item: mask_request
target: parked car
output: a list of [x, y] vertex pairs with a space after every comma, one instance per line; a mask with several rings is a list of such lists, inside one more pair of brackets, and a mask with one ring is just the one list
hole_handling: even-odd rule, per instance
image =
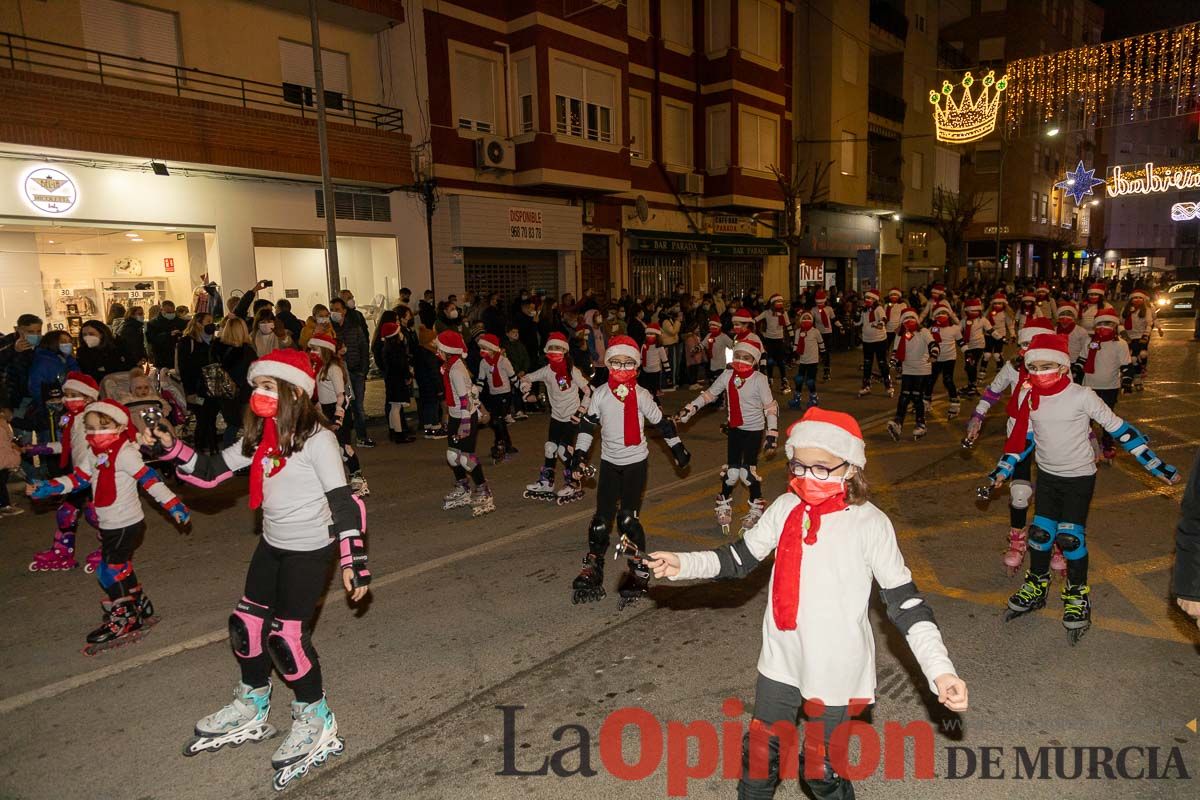
[[1179, 315], [1191, 316], [1195, 314], [1194, 297], [1198, 282], [1185, 282], [1172, 285], [1165, 293], [1160, 294], [1157, 300], [1157, 312], [1160, 316]]

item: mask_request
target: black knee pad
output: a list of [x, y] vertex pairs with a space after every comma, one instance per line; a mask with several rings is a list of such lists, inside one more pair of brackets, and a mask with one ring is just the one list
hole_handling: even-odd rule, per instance
[[622, 510], [618, 516], [617, 523], [619, 532], [627, 536], [641, 550], [645, 550], [646, 543], [644, 530], [638, 518], [634, 513]]
[[1035, 524], [1031, 526], [1028, 535], [1029, 540], [1033, 543], [1040, 545], [1048, 545], [1052, 539], [1052, 533]]
[[589, 525], [588, 536], [588, 540], [589, 552], [601, 555], [606, 553], [609, 543], [610, 538], [609, 529], [609, 523], [596, 514], [592, 519]]

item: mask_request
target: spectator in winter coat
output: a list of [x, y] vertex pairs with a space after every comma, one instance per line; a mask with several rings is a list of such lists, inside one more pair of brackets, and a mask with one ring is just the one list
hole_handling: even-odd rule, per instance
[[22, 408], [28, 405], [28, 380], [36, 349], [42, 338], [42, 319], [32, 314], [22, 314], [18, 318], [14, 331], [0, 338], [0, 375], [3, 379], [3, 391], [0, 395], [0, 405], [14, 410], [13, 427], [22, 428]]
[[419, 345], [415, 351], [414, 372], [418, 389], [418, 412], [425, 439], [440, 439], [446, 437], [446, 431], [442, 424], [444, 404], [442, 399], [444, 390], [442, 377], [440, 371], [441, 362], [436, 349], [437, 338], [433, 328], [422, 325], [418, 333]]
[[328, 307], [323, 304], [315, 304], [312, 310], [312, 315], [307, 319], [299, 337], [299, 344], [302, 349], [307, 349], [309, 338], [318, 333], [336, 338], [336, 332], [334, 328]]
[[227, 425], [221, 446], [228, 447], [237, 441], [252, 389], [247, 378], [249, 367], [257, 357], [246, 323], [239, 317], [231, 315], [225, 318], [221, 331], [220, 362], [239, 392], [235, 398], [222, 400], [220, 406], [220, 413]]
[[118, 348], [114, 337], [108, 326], [98, 320], [93, 319], [86, 322], [81, 326], [80, 344], [76, 354], [82, 372], [93, 378], [99, 383], [110, 374], [127, 371], [131, 368]]
[[176, 346], [187, 324], [178, 318], [175, 305], [171, 300], [165, 300], [161, 306], [159, 315], [151, 320], [146, 326], [146, 337], [150, 350], [154, 366], [160, 368], [173, 368]]
[[304, 325], [292, 311], [291, 302], [285, 299], [281, 299], [275, 304], [276, 316], [277, 321], [287, 330], [290, 336], [293, 341], [298, 341], [301, 335]]
[[484, 332], [493, 335], [502, 340], [505, 335], [505, 316], [501, 304], [501, 298], [498, 292], [492, 292], [487, 297], [486, 306], [483, 310], [480, 319], [484, 328]]
[[45, 410], [46, 402], [56, 391], [60, 390], [68, 372], [79, 371], [79, 365], [73, 354], [73, 346], [69, 335], [66, 331], [56, 330], [43, 336], [34, 354], [32, 363], [29, 370], [27, 395], [32, 401], [32, 414], [35, 419], [47, 419]]
[[530, 355], [531, 362], [528, 366], [531, 370], [541, 364], [542, 360], [540, 356], [542, 346], [534, 310], [532, 298], [527, 298], [520, 303], [519, 310], [512, 323], [518, 332], [518, 338], [526, 353]]
[[344, 364], [349, 375], [352, 393], [351, 409], [355, 431], [358, 439], [358, 447], [374, 447], [376, 443], [367, 436], [366, 419], [363, 403], [370, 358], [369, 334], [362, 314], [348, 307], [347, 301], [339, 297], [330, 301], [330, 316], [338, 340], [344, 348]]
[[344, 289], [339, 293], [339, 297], [345, 305], [345, 322], [354, 324], [358, 326], [366, 340], [370, 340], [370, 330], [365, 317], [362, 312], [358, 310], [354, 294], [348, 289]]
[[[393, 319], [381, 322], [378, 328], [378, 346], [376, 362], [385, 384], [385, 396], [390, 438], [394, 443], [406, 444], [415, 441], [415, 437], [411, 434], [403, 407], [411, 400], [411, 359], [406, 338], [398, 322]], [[406, 318], [411, 318], [411, 312], [405, 307]]]
[[147, 359], [145, 335], [145, 320], [144, 311], [141, 306], [131, 306], [128, 310], [124, 321], [117, 336], [118, 347], [123, 355], [127, 364], [132, 368], [136, 366]]
[[258, 310], [253, 307], [258, 293], [267, 287], [268, 281], [264, 280], [260, 280], [254, 287], [246, 292], [239, 300], [231, 314], [239, 317], [249, 325], [252, 315]]

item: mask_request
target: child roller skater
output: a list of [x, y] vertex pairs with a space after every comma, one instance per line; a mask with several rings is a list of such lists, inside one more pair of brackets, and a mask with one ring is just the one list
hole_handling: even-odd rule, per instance
[[661, 328], [656, 322], [646, 326], [644, 343], [641, 348], [641, 371], [638, 377], [639, 384], [650, 392], [656, 403], [661, 404], [661, 396], [663, 392], [663, 376], [665, 372], [668, 382], [671, 378], [669, 358], [666, 349], [660, 345]]
[[1042, 316], [1038, 313], [1037, 306], [1036, 295], [1031, 291], [1025, 291], [1020, 298], [1020, 306], [1017, 312], [1015, 323], [1018, 331], [1031, 321]]
[[1091, 338], [1085, 330], [1077, 324], [1078, 310], [1076, 304], [1068, 299], [1059, 303], [1056, 308], [1057, 325], [1055, 332], [1067, 337], [1069, 355], [1072, 362], [1072, 373], [1077, 384], [1083, 380], [1083, 372], [1077, 363], [1084, 355]]
[[1031, 443], [1036, 454], [1038, 477], [1035, 500], [1037, 512], [1029, 532], [1030, 565], [1021, 588], [1009, 598], [1006, 621], [1044, 608], [1048, 591], [1051, 543], [1058, 542], [1067, 561], [1067, 580], [1060, 593], [1064, 608], [1061, 622], [1074, 646], [1092, 624], [1085, 527], [1095, 485], [1096, 463], [1087, 439], [1092, 421], [1098, 422], [1153, 475], [1171, 485], [1180, 480], [1176, 469], [1160, 460], [1148, 446], [1148, 437], [1113, 413], [1091, 389], [1072, 382], [1068, 373], [1070, 364], [1065, 337], [1055, 334], [1039, 334], [1033, 338], [1023, 357], [1029, 376], [1016, 390], [1013, 428], [1006, 441], [1003, 456], [989, 477], [995, 489], [1011, 478], [1016, 464], [1028, 457]]
[[962, 393], [968, 397], [976, 397], [980, 394], [977, 387], [979, 375], [979, 365], [986, 349], [986, 336], [988, 324], [982, 317], [982, 302], [977, 298], [971, 298], [964, 303], [964, 318], [962, 322], [962, 333], [964, 364], [967, 377], [967, 383]]
[[933, 364], [929, 379], [925, 384], [923, 401], [927, 412], [931, 409], [933, 391], [940, 376], [948, 395], [947, 419], [958, 417], [960, 406], [954, 375], [958, 352], [958, 343], [962, 336], [962, 331], [959, 325], [951, 322], [952, 314], [951, 309], [944, 304], [935, 308], [932, 313], [932, 324], [929, 331], [940, 351]]
[[816, 388], [817, 368], [819, 362], [828, 351], [823, 334], [815, 325], [814, 315], [810, 312], [802, 312], [799, 317], [799, 321], [794, 337], [793, 347], [798, 369], [794, 379], [794, 389], [792, 398], [788, 404], [791, 409], [799, 409], [802, 404], [802, 390], [807, 387], [809, 395], [808, 407], [818, 406], [818, 397]]
[[904, 300], [903, 293], [899, 287], [893, 287], [888, 291], [885, 312], [886, 321], [885, 326], [887, 346], [886, 352], [890, 354], [894, 347], [895, 336], [900, 327], [900, 316], [907, 306]]
[[1147, 293], [1141, 290], [1136, 290], [1131, 293], [1122, 315], [1123, 323], [1121, 334], [1129, 346], [1130, 354], [1136, 368], [1133, 383], [1133, 390], [1141, 392], [1144, 388], [1144, 381], [1148, 364], [1148, 351], [1151, 331], [1157, 326], [1155, 310], [1151, 307]]
[[875, 702], [874, 636], [868, 612], [874, 581], [879, 584], [889, 618], [906, 640], [930, 688], [949, 710], [966, 711], [969, 692], [950, 661], [932, 611], [915, 585], [898, 545], [892, 523], [868, 498], [865, 477], [865, 445], [858, 424], [851, 415], [812, 408], [789, 430], [785, 446], [790, 472], [789, 490], [770, 505], [761, 520], [740, 539], [712, 551], [651, 553], [649, 563], [656, 577], [680, 580], [746, 577], [774, 551], [768, 603], [764, 615], [753, 718], [744, 737], [738, 798], [772, 798], [781, 777], [787, 777], [796, 762], [782, 763], [782, 740], [770, 728], [779, 721], [794, 725], [803, 706], [819, 708], [823, 742], [804, 742], [799, 774], [815, 798], [850, 800], [856, 795], [850, 781], [836, 773], [832, 763], [846, 763], [850, 754], [835, 742], [831, 760], [831, 734], [863, 705]]
[[715, 402], [724, 392], [728, 399], [727, 460], [720, 473], [720, 490], [716, 500], [715, 514], [724, 535], [729, 535], [732, 518], [731, 497], [739, 479], [749, 488], [749, 509], [741, 524], [741, 533], [755, 525], [765, 509], [760, 478], [757, 472], [758, 454], [761, 449], [772, 455], [777, 446], [779, 409], [770, 389], [769, 379], [755, 370], [761, 348], [756, 337], [747, 337], [734, 346], [732, 364], [707, 389], [684, 407], [679, 416], [679, 423], [686, 424], [704, 406]]
[[[946, 298], [946, 289], [943, 283], [935, 283], [930, 289], [930, 297], [925, 303], [919, 316], [919, 322], [924, 323], [932, 321], [933, 311], [940, 307], [945, 307], [949, 308], [949, 304]], [[951, 310], [951, 318], [954, 324], [958, 323], [957, 317]]]
[[325, 695], [320, 660], [311, 639], [313, 619], [326, 588], [332, 563], [337, 561], [340, 582], [353, 604], [365, 597], [371, 579], [364, 538], [366, 523], [365, 506], [352, 493], [341, 464], [341, 446], [311, 398], [318, 382], [310, 359], [298, 351], [276, 349], [252, 363], [246, 379], [254, 387], [241, 439], [218, 454], [200, 454], [162, 429], [155, 433], [184, 480], [203, 488], [213, 487], [244, 467], [250, 469], [250, 509], [262, 508], [262, 535], [249, 562], [242, 596], [229, 619], [229, 637], [241, 671], [232, 702], [195, 723], [195, 735], [182, 750], [185, 757], [273, 737], [277, 730], [269, 723], [272, 665], [294, 692], [291, 730], [272, 756], [273, 785], [278, 791], [345, 748]]
[[710, 385], [727, 367], [727, 360], [732, 349], [734, 341], [721, 329], [721, 322], [719, 316], [713, 315], [710, 319], [708, 325], [709, 331], [703, 342], [703, 345], [707, 359], [708, 377]]
[[88, 656], [141, 639], [145, 629], [157, 622], [153, 607], [134, 571], [132, 557], [145, 533], [144, 516], [138, 492], [139, 487], [152, 497], [181, 527], [189, 521], [189, 510], [161, 481], [155, 470], [145, 465], [134, 441], [135, 435], [128, 410], [114, 401], [91, 402], [75, 423], [86, 426], [87, 452], [70, 475], [33, 484], [27, 489], [34, 500], [91, 489], [100, 530], [102, 558], [96, 570], [97, 579], [106, 596], [101, 605], [107, 617], [102, 625], [88, 634], [84, 654]]
[[642, 354], [633, 339], [621, 334], [610, 339], [603, 363], [609, 369], [607, 382], [594, 390], [582, 417], [570, 468], [572, 475], [580, 473], [597, 428], [601, 427], [601, 459], [596, 496], [596, 512], [589, 525], [588, 548], [581, 571], [572, 584], [572, 603], [598, 601], [606, 595], [603, 585], [603, 561], [609, 545], [610, 531], [615, 518], [621, 541], [616, 555], [629, 551], [628, 571], [622, 575], [618, 587], [620, 609], [646, 594], [650, 573], [644, 562], [645, 534], [638, 517], [646, 484], [649, 453], [643, 430], [644, 421], [658, 427], [680, 470], [690, 463], [690, 455], [678, 436], [674, 422], [663, 414], [648, 390], [638, 383], [638, 367]]
[[[582, 498], [581, 480], [567, 470], [578, 432], [580, 407], [591, 395], [591, 388], [583, 374], [570, 360], [568, 342], [564, 334], [556, 331], [551, 333], [544, 349], [548, 364], [520, 378], [520, 390], [525, 396], [531, 392], [533, 384], [541, 381], [546, 387], [551, 413], [551, 418], [544, 450], [544, 461], [537, 483], [527, 486], [523, 496], [527, 499], [550, 501], [562, 505]], [[564, 487], [559, 493], [555, 492], [555, 476], [556, 462], [562, 462], [564, 469]]]
[[888, 432], [894, 441], [899, 441], [909, 404], [913, 404], [915, 416], [914, 441], [920, 440], [926, 435], [924, 395], [925, 384], [931, 377], [933, 362], [938, 358], [940, 351], [939, 346], [930, 330], [920, 327], [917, 312], [910, 307], [902, 311], [900, 328], [895, 340], [892, 362], [901, 370], [901, 384], [895, 417], [887, 425]]
[[[441, 368], [445, 401], [449, 417], [447, 460], [455, 479], [455, 487], [443, 500], [443, 510], [472, 505], [472, 516], [481, 516], [495, 510], [494, 500], [476, 453], [479, 420], [477, 392], [463, 358], [466, 352], [465, 342], [459, 333], [449, 329], [437, 334], [438, 355], [443, 361]], [[473, 480], [474, 492], [470, 489]]]
[[489, 425], [494, 433], [494, 442], [490, 453], [494, 465], [510, 459], [518, 452], [513, 446], [506, 419], [512, 408], [512, 381], [517, 377], [512, 365], [502, 350], [498, 337], [492, 334], [484, 334], [478, 339], [481, 356], [476, 384], [480, 389], [480, 395], [490, 417]]
[[[25, 455], [58, 456], [58, 473], [70, 473], [72, 464], [83, 464], [90, 453], [82, 413], [87, 405], [99, 398], [99, 385], [90, 376], [77, 372], [69, 372], [62, 386], [64, 412], [58, 421], [58, 441], [40, 445], [31, 445], [24, 448]], [[51, 549], [37, 552], [29, 566], [30, 572], [71, 570], [79, 566], [74, 556], [78, 525], [81, 514], [88, 523], [99, 532], [99, 524], [90, 490], [84, 490], [65, 496], [56, 512], [56, 531]], [[84, 571], [92, 574], [101, 561], [101, 550], [98, 548], [87, 556]]]
[[985, 318], [986, 341], [980, 377], [986, 380], [989, 362], [995, 361], [996, 373], [1000, 372], [1004, 364], [1004, 347], [1016, 334], [1013, 320], [1009, 313], [1007, 299], [1003, 292], [996, 292], [992, 298], [990, 306]]
[[316, 379], [316, 399], [326, 419], [330, 424], [340, 446], [344, 463], [349, 474], [349, 483], [356, 497], [365, 497], [369, 495], [369, 487], [361, 472], [361, 466], [351, 439], [352, 427], [345, 424], [345, 414], [350, 404], [349, 377], [341, 357], [338, 353], [339, 345], [331, 333], [314, 333], [308, 341], [308, 348], [314, 360], [314, 365], [319, 364]]
[[792, 326], [786, 310], [783, 295], [773, 294], [768, 301], [767, 307], [755, 320], [761, 324], [761, 340], [765, 347], [765, 353], [767, 360], [767, 378], [771, 379], [773, 366], [778, 368], [780, 392], [787, 393], [787, 380], [788, 350], [787, 336]]
[[828, 344], [821, 350], [822, 382], [829, 381], [831, 372], [831, 354], [832, 336], [834, 327], [841, 331], [843, 327], [832, 310], [827, 307], [828, 297], [825, 289], [818, 289], [815, 295], [815, 306], [811, 313], [815, 329], [819, 331], [822, 340]]
[[[1083, 385], [1093, 390], [1110, 410], [1115, 409], [1121, 391], [1131, 392], [1134, 383], [1137, 367], [1131, 356], [1131, 349], [1124, 339], [1117, 338], [1118, 318], [1113, 308], [1106, 308], [1098, 311], [1093, 320], [1094, 330], [1084, 354], [1071, 363], [1083, 373]], [[1116, 455], [1115, 443], [1112, 434], [1103, 429], [1099, 445], [1101, 456], [1106, 464], [1111, 464]]]
[[862, 348], [863, 354], [862, 385], [857, 397], [864, 397], [870, 394], [873, 370], [876, 363], [888, 397], [892, 397], [894, 393], [887, 353], [886, 313], [879, 305], [879, 295], [876, 290], [868, 289], [864, 295], [864, 307], [859, 313], [858, 321], [861, 331]]
[[[973, 447], [981, 432], [983, 420], [991, 407], [1007, 392], [1013, 392], [1027, 379], [1023, 355], [1033, 337], [1040, 333], [1054, 333], [1051, 320], [1034, 320], [1017, 334], [1018, 352], [1016, 357], [1003, 365], [983, 394], [967, 425], [964, 447]], [[1010, 528], [1003, 562], [1010, 575], [1015, 575], [1023, 565], [1027, 548], [1028, 520], [1029, 506], [1034, 493], [1032, 479], [1033, 459], [1027, 458], [1017, 464], [1009, 481], [1009, 502]], [[1052, 552], [1051, 569], [1065, 578], [1066, 563], [1057, 547]], [[1010, 415], [1006, 421], [1006, 434], [1011, 432], [1014, 422]]]
[[1105, 299], [1107, 288], [1103, 282], [1092, 283], [1086, 293], [1086, 298], [1081, 305], [1078, 322], [1090, 335], [1093, 331], [1095, 318], [1098, 311], [1107, 306]]
[[1035, 306], [1036, 316], [1039, 318], [1055, 319], [1057, 315], [1057, 305], [1054, 299], [1050, 295], [1050, 286], [1044, 282], [1042, 282], [1037, 285], [1035, 292]]

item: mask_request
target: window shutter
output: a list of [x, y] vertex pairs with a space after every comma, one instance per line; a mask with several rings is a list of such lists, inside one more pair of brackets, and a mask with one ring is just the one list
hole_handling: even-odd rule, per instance
[[[283, 82], [312, 88], [315, 84], [311, 45], [293, 42], [279, 39], [281, 74]], [[349, 68], [346, 54], [322, 48], [322, 56], [323, 78], [326, 92], [333, 92], [349, 96]]]
[[[81, 0], [80, 8], [83, 24], [84, 44], [87, 48], [117, 55], [174, 65], [180, 64], [177, 18], [174, 13], [115, 0]], [[172, 74], [174, 70], [162, 70], [166, 74]]]
[[459, 121], [466, 120], [476, 123], [485, 123], [484, 129], [476, 126], [477, 130], [494, 131], [496, 126], [495, 103], [495, 63], [490, 59], [462, 52], [456, 52], [454, 60], [454, 73], [452, 90], [455, 96], [454, 104]]

